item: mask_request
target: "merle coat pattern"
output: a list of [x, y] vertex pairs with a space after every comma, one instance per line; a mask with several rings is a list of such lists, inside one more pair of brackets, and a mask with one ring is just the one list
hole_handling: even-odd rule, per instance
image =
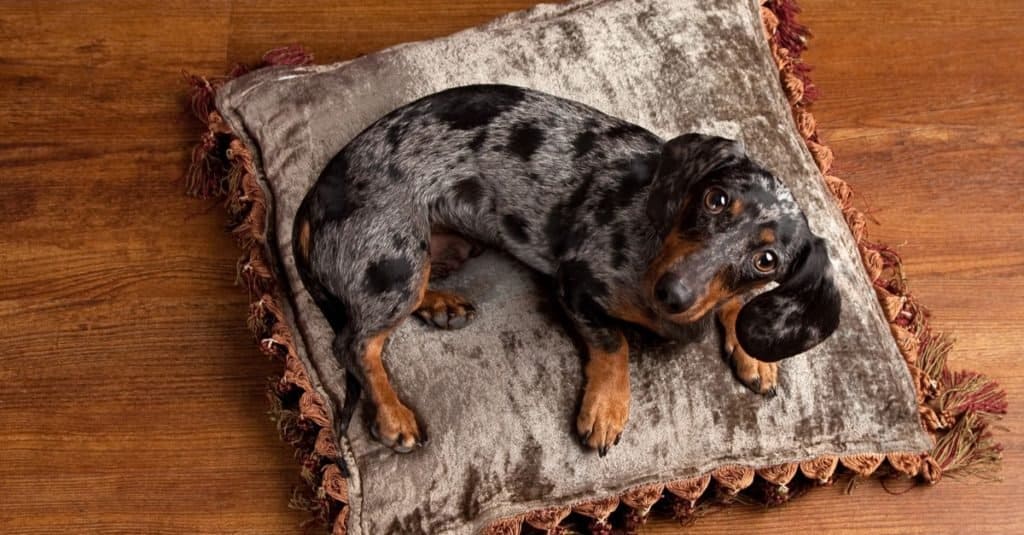
[[757, 392], [775, 393], [775, 361], [792, 356], [820, 343], [837, 327], [840, 304], [823, 241], [813, 235], [787, 188], [748, 157], [736, 141], [691, 133], [666, 141], [644, 129], [581, 104], [528, 89], [498, 85], [457, 87], [428, 96], [395, 110], [368, 127], [331, 160], [297, 212], [293, 243], [302, 280], [335, 330], [334, 354], [360, 379], [376, 409], [374, 436], [398, 451], [407, 451], [426, 441], [414, 414], [397, 398], [379, 357], [388, 333], [413, 312], [442, 328], [460, 328], [476, 314], [471, 304], [458, 295], [427, 289], [439, 229], [501, 249], [556, 282], [559, 300], [587, 347], [586, 385], [576, 427], [585, 444], [604, 454], [618, 439], [629, 415], [628, 347], [617, 325], [623, 320], [671, 337], [715, 309], [725, 331], [725, 347], [741, 380]]

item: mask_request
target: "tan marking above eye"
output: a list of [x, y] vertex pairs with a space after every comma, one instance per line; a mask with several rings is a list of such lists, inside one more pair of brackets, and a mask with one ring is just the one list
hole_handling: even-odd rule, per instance
[[760, 239], [762, 244], [771, 244], [775, 243], [776, 239], [776, 235], [774, 230], [770, 228], [766, 227], [761, 230], [760, 235]]
[[743, 211], [745, 207], [744, 203], [739, 199], [733, 201], [730, 207], [730, 211], [731, 215], [736, 216], [740, 215]]

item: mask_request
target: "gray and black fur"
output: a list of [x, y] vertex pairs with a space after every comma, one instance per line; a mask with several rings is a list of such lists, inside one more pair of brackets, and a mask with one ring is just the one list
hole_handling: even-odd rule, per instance
[[[823, 242], [812, 234], [787, 188], [744, 154], [736, 142], [692, 133], [666, 141], [644, 129], [581, 104], [528, 89], [499, 85], [478, 85], [450, 89], [423, 98], [389, 113], [359, 134], [331, 160], [303, 202], [296, 217], [295, 254], [303, 281], [336, 332], [335, 353], [358, 374], [365, 373], [356, 362], [370, 337], [388, 331], [413, 312], [429, 273], [431, 229], [443, 228], [505, 251], [556, 282], [559, 300], [588, 346], [606, 352], [618, 351], [623, 343], [615, 327], [624, 307], [650, 320], [642, 324], [663, 334], [671, 334], [681, 312], [706, 293], [711, 277], [719, 276], [731, 295], [777, 281], [779, 287], [756, 297], [742, 309], [736, 330], [742, 346], [753, 356], [773, 361], [797, 354], [822, 341], [837, 327], [839, 304]], [[773, 228], [778, 267], [767, 275], [752, 268], [749, 259], [763, 244], [754, 240], [765, 227]], [[703, 209], [702, 199], [712, 186], [743, 202], [741, 213], [715, 216]], [[666, 238], [688, 242], [684, 254], [666, 259]], [[657, 257], [662, 273], [650, 273]]]

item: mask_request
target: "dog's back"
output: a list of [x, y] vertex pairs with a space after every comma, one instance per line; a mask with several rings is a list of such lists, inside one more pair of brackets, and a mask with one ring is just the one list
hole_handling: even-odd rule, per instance
[[[303, 205], [304, 215], [315, 228], [330, 220], [340, 223], [364, 211], [390, 218], [423, 219], [422, 224], [442, 226], [504, 249], [537, 270], [551, 274], [558, 260], [584, 244], [584, 238], [611, 240], [613, 235], [602, 236], [600, 229], [620, 217], [643, 221], [630, 213], [640, 209], [639, 197], [654, 171], [661, 140], [644, 129], [578, 103], [536, 91], [501, 85], [481, 85], [455, 88], [425, 97], [382, 117], [353, 139], [327, 166]], [[373, 229], [360, 229], [360, 239], [372, 239], [366, 234]]]

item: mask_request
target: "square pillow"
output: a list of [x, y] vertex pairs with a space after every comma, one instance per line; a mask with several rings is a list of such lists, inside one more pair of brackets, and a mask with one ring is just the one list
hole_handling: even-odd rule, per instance
[[[798, 32], [785, 11], [750, 0], [585, 0], [562, 5], [542, 5], [442, 39], [402, 45], [350, 61], [325, 66], [297, 65], [304, 57], [286, 49], [266, 58], [274, 66], [248, 73], [222, 85], [199, 79], [198, 113], [210, 123], [206, 140], [196, 154], [195, 185], [209, 193], [226, 190], [235, 231], [247, 250], [239, 269], [254, 297], [250, 318], [264, 350], [283, 359], [287, 368], [275, 391], [285, 407], [279, 418], [284, 437], [304, 450], [320, 497], [307, 504], [339, 531], [360, 534], [400, 532], [421, 533], [517, 532], [523, 523], [548, 530], [575, 512], [602, 526], [621, 502], [640, 518], [667, 492], [692, 507], [712, 482], [719, 495], [735, 495], [756, 481], [781, 501], [798, 470], [806, 480], [828, 481], [839, 463], [860, 474], [871, 474], [886, 457], [896, 471], [917, 476], [932, 442], [919, 418], [922, 371], [907, 360], [920, 351], [920, 324], [899, 326], [896, 318], [907, 304], [895, 290], [880, 290], [879, 280], [893, 276], [888, 257], [862, 243], [863, 221], [848, 205], [848, 188], [835, 177], [823, 178], [832, 156], [816, 139], [792, 39]], [[741, 139], [750, 153], [790, 187], [815, 233], [826, 239], [844, 305], [839, 330], [823, 344], [781, 364], [779, 396], [764, 399], [735, 381], [714, 328], [687, 343], [639, 344], [631, 349], [632, 408], [623, 440], [605, 459], [581, 447], [572, 427], [582, 388], [582, 359], [566, 332], [547, 310], [554, 306], [533, 273], [498, 252], [488, 252], [439, 284], [467, 296], [479, 308], [477, 319], [461, 331], [442, 331], [408, 320], [391, 336], [383, 357], [397, 391], [424, 422], [431, 443], [409, 454], [397, 455], [371, 438], [363, 404], [346, 399], [345, 370], [331, 352], [332, 330], [303, 287], [295, 269], [290, 241], [294, 212], [328, 160], [366, 126], [397, 107], [446, 88], [477, 83], [516, 84], [575, 100], [647, 128], [663, 138], [694, 131]], [[354, 411], [351, 425], [341, 428], [346, 406]], [[203, 104], [215, 91], [216, 109]]]

